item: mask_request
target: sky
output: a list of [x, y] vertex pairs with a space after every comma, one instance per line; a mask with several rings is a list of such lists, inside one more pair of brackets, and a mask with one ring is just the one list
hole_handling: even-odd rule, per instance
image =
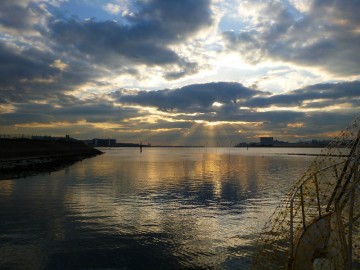
[[98, 0], [0, 0], [0, 134], [17, 134], [63, 136], [67, 134], [77, 139], [114, 138], [119, 142], [141, 142], [156, 145], [188, 145], [229, 146], [241, 142], [256, 142], [260, 136], [271, 136], [279, 140], [295, 142], [316, 139], [331, 139], [360, 113], [360, 0]]

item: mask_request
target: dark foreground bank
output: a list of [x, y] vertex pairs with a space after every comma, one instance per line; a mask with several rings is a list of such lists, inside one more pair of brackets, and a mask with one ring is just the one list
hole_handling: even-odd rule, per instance
[[84, 159], [87, 158], [102, 154], [102, 152], [78, 141], [50, 141], [42, 140], [20, 139], [0, 139], [0, 179], [14, 178], [23, 177], [40, 173], [46, 173], [61, 169]]

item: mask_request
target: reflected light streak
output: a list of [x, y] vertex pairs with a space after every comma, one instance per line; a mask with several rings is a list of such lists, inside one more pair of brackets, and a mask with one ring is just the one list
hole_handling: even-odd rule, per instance
[[[172, 255], [165, 258], [175, 260], [181, 268], [217, 268], [243, 257], [248, 259], [257, 238], [256, 234], [262, 227], [271, 211], [291, 184], [292, 180], [302, 173], [305, 157], [298, 158], [278, 155], [267, 156], [255, 149], [248, 150], [238, 149], [230, 152], [225, 148], [187, 148], [175, 149], [153, 148], [145, 149], [141, 155], [137, 148], [121, 148], [117, 149], [107, 149], [105, 154], [92, 159], [87, 159], [64, 170], [47, 175], [33, 177], [27, 181], [0, 181], [0, 203], [2, 211], [8, 211], [8, 217], [13, 218], [14, 209], [21, 210], [22, 216], [7, 229], [11, 231], [14, 224], [20, 232], [56, 245], [55, 254], [60, 256], [64, 253], [76, 256], [83, 253], [84, 247], [81, 243], [85, 243], [94, 256], [104, 256], [104, 250], [121, 257], [122, 251], [131, 253], [140, 246], [151, 256]], [[31, 245], [42, 248], [37, 257], [49, 255], [42, 247], [42, 241], [35, 241], [30, 237]], [[23, 251], [20, 246], [16, 251], [16, 255]], [[16, 198], [21, 198], [15, 206]], [[7, 251], [6, 255], [15, 254]], [[4, 247], [12, 246], [6, 243]]]
[[8, 180], [1, 180], [0, 183], [0, 193], [1, 197], [8, 197], [12, 195], [13, 190], [14, 186], [12, 181]]

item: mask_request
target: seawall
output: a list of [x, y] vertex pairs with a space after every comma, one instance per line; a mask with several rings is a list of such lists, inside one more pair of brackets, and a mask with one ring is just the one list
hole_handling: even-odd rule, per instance
[[23, 177], [40, 173], [48, 173], [65, 167], [87, 158], [102, 154], [102, 152], [78, 141], [52, 141], [42, 140], [20, 139], [0, 139], [0, 179], [16, 178]]

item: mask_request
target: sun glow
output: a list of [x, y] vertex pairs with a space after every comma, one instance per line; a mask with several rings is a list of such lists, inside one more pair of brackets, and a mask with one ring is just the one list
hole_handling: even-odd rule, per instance
[[224, 125], [250, 125], [257, 126], [263, 124], [263, 122], [254, 122], [236, 121], [217, 121], [209, 122], [203, 121], [200, 123], [202, 123], [206, 126], [210, 127]]
[[[58, 122], [44, 123], [32, 122], [34, 123], [29, 123], [15, 124], [14, 126], [17, 128], [50, 128], [65, 127], [74, 125], [74, 123], [66, 122]], [[85, 123], [82, 121], [80, 121], [75, 124], [81, 124]]]
[[301, 128], [305, 126], [304, 123], [290, 123], [286, 125], [288, 126], [286, 127], [293, 128]]

